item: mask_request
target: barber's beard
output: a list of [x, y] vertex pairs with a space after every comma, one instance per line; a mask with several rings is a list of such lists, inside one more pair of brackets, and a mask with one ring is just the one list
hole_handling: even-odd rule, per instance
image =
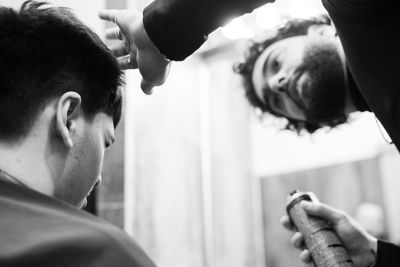
[[329, 41], [321, 41], [323, 42], [313, 44], [306, 49], [303, 61], [304, 70], [308, 72], [314, 83], [313, 85], [309, 87], [309, 91], [304, 93], [306, 94], [305, 99], [308, 99], [307, 107], [305, 111], [306, 117], [315, 122], [328, 122], [344, 116], [344, 114], [346, 103], [346, 92], [345, 71], [342, 61], [335, 44]]
[[338, 89], [334, 94], [330, 94], [328, 97], [323, 90], [320, 92], [314, 93], [314, 103], [310, 103], [310, 107], [305, 112], [306, 117], [311, 121], [320, 123], [325, 124], [323, 123], [334, 121], [345, 116], [346, 98], [346, 92], [344, 86]]

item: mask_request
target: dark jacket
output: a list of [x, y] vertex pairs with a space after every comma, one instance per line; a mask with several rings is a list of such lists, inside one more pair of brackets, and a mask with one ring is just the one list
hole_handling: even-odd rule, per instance
[[376, 0], [322, 0], [323, 3], [334, 23], [343, 46], [350, 70], [355, 81], [360, 91], [367, 103], [369, 107], [380, 121], [390, 136], [399, 151], [400, 145], [400, 88], [398, 79], [400, 56], [400, 41], [396, 34], [399, 30], [398, 8], [394, 5], [395, 1], [389, 0], [384, 1]]
[[205, 41], [210, 33], [231, 19], [239, 15], [249, 12], [262, 5], [269, 2], [273, 2], [275, 0], [175, 0], [156, 0], [146, 7], [143, 13], [143, 20], [146, 31], [150, 38], [164, 56], [165, 55], [168, 59], [177, 61], [184, 59], [200, 47]]
[[102, 267], [119, 266], [142, 267], [154, 267], [155, 265], [135, 242], [121, 230], [86, 212], [80, 210], [63, 202], [32, 190], [23, 186], [9, 182], [4, 178], [5, 174], [0, 171], [0, 267], [25, 267], [29, 266], [42, 267], [52, 267], [56, 266], [63, 267]]

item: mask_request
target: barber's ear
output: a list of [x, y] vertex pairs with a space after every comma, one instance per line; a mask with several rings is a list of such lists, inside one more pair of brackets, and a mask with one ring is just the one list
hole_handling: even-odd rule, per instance
[[70, 149], [73, 147], [73, 141], [71, 137], [71, 134], [74, 130], [76, 126], [76, 119], [79, 114], [79, 112], [81, 105], [81, 97], [78, 93], [70, 91], [63, 94], [59, 99], [57, 104], [56, 123], [56, 127], [57, 135], [60, 137], [67, 148]]

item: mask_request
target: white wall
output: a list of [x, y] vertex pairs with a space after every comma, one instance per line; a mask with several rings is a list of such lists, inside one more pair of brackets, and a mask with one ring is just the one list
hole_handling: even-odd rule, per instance
[[287, 131], [279, 131], [271, 125], [272, 121], [267, 121], [261, 124], [255, 118], [251, 124], [252, 134], [253, 169], [255, 177], [267, 176], [273, 174], [283, 173], [313, 168], [362, 159], [369, 158], [379, 154], [383, 147], [394, 151], [395, 147], [386, 143], [380, 131], [374, 117], [371, 113], [360, 114], [359, 112], [353, 122], [348, 125], [341, 126], [328, 132], [323, 130], [311, 136], [307, 135], [299, 137], [297, 134]]
[[[104, 9], [105, 5], [105, 0], [88, 1], [76, 0], [50, 0], [49, 3], [59, 6], [63, 6], [71, 8], [80, 19], [97, 33], [101, 36], [103, 34], [104, 24], [98, 17], [97, 14], [99, 10]], [[17, 9], [18, 9], [25, 0], [1, 0], [0, 5], [5, 6], [11, 7]]]

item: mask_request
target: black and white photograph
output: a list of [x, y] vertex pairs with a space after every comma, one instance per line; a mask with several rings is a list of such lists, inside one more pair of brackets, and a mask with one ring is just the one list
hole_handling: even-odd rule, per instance
[[81, 0], [0, 0], [0, 267], [400, 267], [400, 89], [397, 80], [400, 62], [399, 11], [392, 0]]

